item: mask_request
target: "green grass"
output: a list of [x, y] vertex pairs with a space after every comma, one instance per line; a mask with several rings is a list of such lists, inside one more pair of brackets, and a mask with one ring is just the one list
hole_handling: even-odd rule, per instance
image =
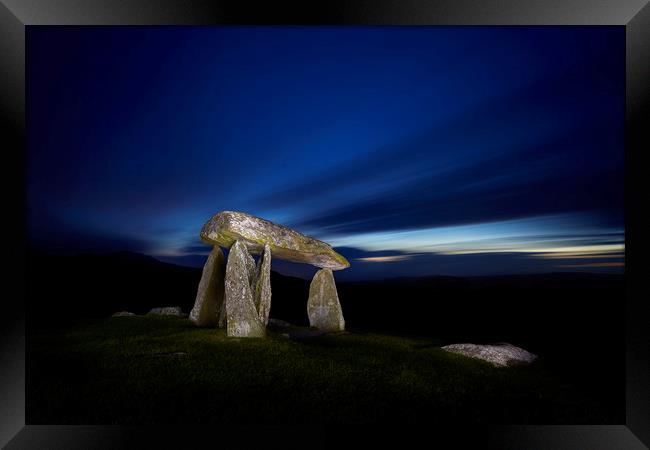
[[31, 424], [131, 424], [168, 423], [369, 423], [385, 421], [412, 422], [470, 421], [476, 423], [604, 423], [609, 419], [598, 405], [588, 401], [546, 369], [542, 360], [525, 367], [497, 368], [483, 362], [442, 351], [435, 340], [361, 333], [324, 336], [297, 341], [271, 331], [267, 339], [226, 338], [224, 329], [197, 329], [186, 318], [146, 316], [113, 318], [54, 332], [31, 335], [28, 346], [27, 422]]

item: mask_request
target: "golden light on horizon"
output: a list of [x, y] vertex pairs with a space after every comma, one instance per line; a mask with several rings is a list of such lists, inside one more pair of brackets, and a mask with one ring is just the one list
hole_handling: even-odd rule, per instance
[[388, 256], [366, 257], [361, 258], [357, 258], [356, 261], [367, 262], [391, 262], [402, 261], [408, 259], [411, 255], [392, 255]]
[[591, 259], [614, 258], [624, 258], [624, 253], [616, 252], [611, 253], [602, 253], [598, 254], [582, 253], [570, 253], [548, 254], [539, 254], [533, 255], [531, 256], [537, 258], [552, 259]]
[[593, 263], [573, 264], [559, 265], [555, 267], [562, 268], [593, 268], [604, 267], [602, 268], [611, 267], [624, 267], [624, 262], [605, 262], [601, 263]]
[[450, 250], [436, 252], [445, 255], [457, 255], [487, 253], [528, 253], [532, 257], [548, 259], [571, 259], [594, 258], [603, 258], [624, 257], [625, 244], [605, 244], [603, 245], [589, 245], [579, 246], [551, 247], [501, 246], [486, 246], [482, 248]]
[[564, 247], [544, 249], [537, 249], [530, 253], [534, 253], [534, 257], [549, 259], [578, 259], [601, 258], [605, 258], [624, 257], [625, 244], [608, 244], [606, 245], [592, 245], [582, 246]]

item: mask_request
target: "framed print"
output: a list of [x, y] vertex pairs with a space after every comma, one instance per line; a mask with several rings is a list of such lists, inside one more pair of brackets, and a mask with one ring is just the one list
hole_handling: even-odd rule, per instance
[[647, 148], [648, 2], [567, 2], [556, 6], [527, 2], [353, 2], [312, 4], [208, 2], [4, 1], [0, 7], [7, 172], [15, 183], [7, 192], [12, 294], [3, 325], [0, 442], [8, 448], [89, 448], [198, 447], [214, 441], [243, 446], [306, 442], [337, 445], [345, 429], [353, 446], [394, 438], [420, 439], [427, 434], [477, 448], [645, 448], [648, 444], [648, 344], [644, 281], [643, 152]]

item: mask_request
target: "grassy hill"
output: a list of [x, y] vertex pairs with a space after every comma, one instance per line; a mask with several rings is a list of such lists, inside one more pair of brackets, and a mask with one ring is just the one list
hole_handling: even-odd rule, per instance
[[344, 334], [296, 338], [304, 328], [271, 329], [267, 339], [245, 339], [227, 338], [223, 329], [197, 329], [185, 318], [148, 315], [95, 320], [65, 328], [35, 333], [30, 337], [27, 368], [27, 415], [29, 424], [259, 423], [276, 424], [309, 423], [414, 423], [466, 422], [477, 423], [610, 423], [618, 421], [604, 405], [585, 396], [578, 386], [569, 384], [547, 367], [544, 357], [527, 367], [496, 368], [484, 362], [445, 352], [439, 348], [440, 342], [429, 338], [413, 338], [354, 331]]
[[[266, 341], [239, 342], [225, 338], [219, 330], [197, 330], [181, 319], [133, 318], [107, 319], [113, 312], [127, 310], [143, 315], [153, 307], [180, 306], [187, 314], [193, 305], [201, 270], [164, 263], [139, 254], [57, 256], [29, 253], [26, 272], [34, 274], [27, 282], [27, 356], [31, 361], [27, 390], [32, 402], [27, 417], [30, 423], [64, 420], [68, 423], [111, 423], [131, 418], [135, 421], [175, 421], [236, 420], [259, 408], [263, 422], [327, 420], [330, 413], [344, 421], [400, 420], [415, 415], [443, 420], [458, 418], [475, 421], [573, 423], [625, 423], [625, 362], [624, 277], [615, 275], [567, 273], [489, 277], [429, 277], [336, 283], [350, 335], [302, 341], [287, 340], [278, 333]], [[460, 370], [460, 361], [434, 347], [459, 342], [509, 342], [541, 356], [533, 371], [520, 368], [499, 372], [489, 367], [477, 372]], [[309, 281], [272, 272], [272, 316], [300, 326], [308, 326], [306, 310]], [[333, 413], [316, 406], [332, 397], [332, 403], [349, 405]], [[221, 411], [216, 405], [244, 405], [241, 413]], [[205, 398], [195, 412], [187, 405]], [[178, 351], [186, 355], [166, 356], [153, 354]], [[273, 405], [262, 406], [252, 403], [268, 401]], [[324, 378], [331, 365], [333, 376]], [[502, 407], [495, 398], [507, 399]]]

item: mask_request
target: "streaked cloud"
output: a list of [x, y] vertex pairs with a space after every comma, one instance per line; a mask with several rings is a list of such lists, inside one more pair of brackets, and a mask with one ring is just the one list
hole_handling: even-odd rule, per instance
[[432, 253], [443, 255], [485, 254], [496, 253], [519, 253], [538, 258], [576, 258], [621, 255], [624, 251], [624, 234], [622, 229], [597, 226], [597, 219], [592, 215], [584, 213], [541, 216], [520, 219], [444, 227], [425, 228], [407, 231], [396, 230], [383, 232], [351, 234], [346, 236], [329, 238], [337, 246], [347, 246], [360, 248], [367, 251], [379, 252], [389, 250], [406, 254], [423, 253]]

